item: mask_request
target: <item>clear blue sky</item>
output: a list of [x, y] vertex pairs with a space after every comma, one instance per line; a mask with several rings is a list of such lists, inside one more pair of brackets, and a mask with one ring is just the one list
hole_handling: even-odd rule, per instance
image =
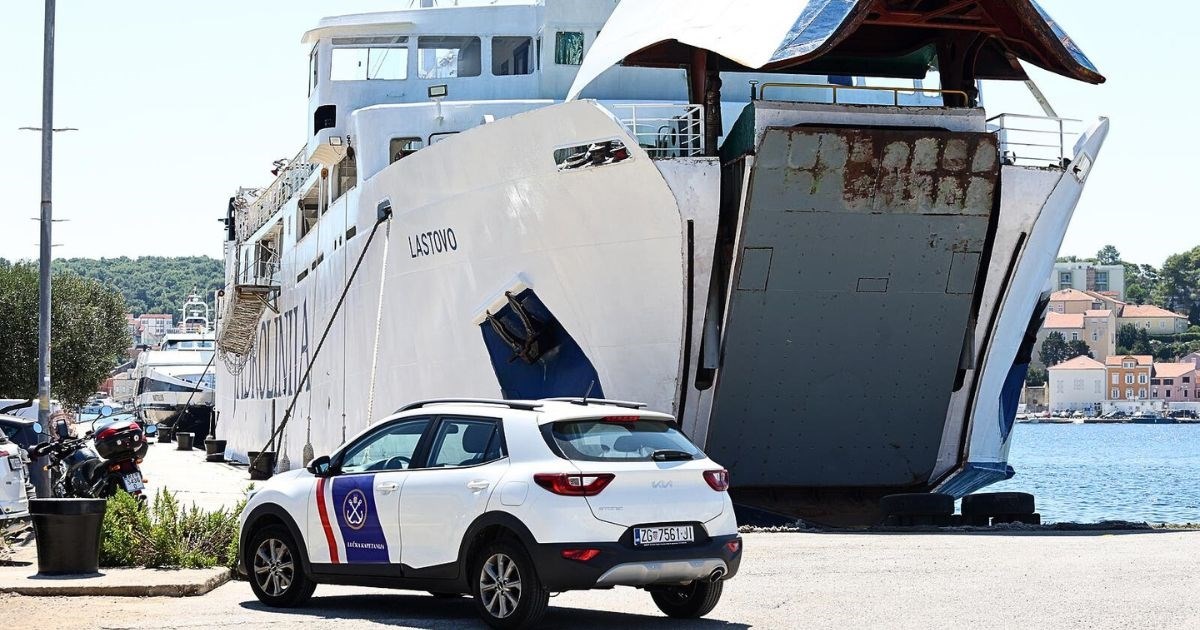
[[[220, 255], [222, 235], [217, 222], [236, 187], [266, 185], [272, 160], [293, 155], [304, 143], [306, 52], [299, 36], [325, 15], [405, 8], [408, 0], [212, 0], [201, 2], [59, 0], [55, 126], [79, 127], [81, 131], [59, 134], [55, 147], [55, 216], [70, 221], [55, 225], [56, 256]], [[1200, 2], [1158, 0], [1144, 13], [1110, 2], [1042, 0], [1043, 6], [1065, 27], [1110, 81], [1097, 88], [1038, 71], [1035, 76], [1060, 115], [1091, 120], [1103, 114], [1113, 119], [1112, 131], [1062, 249], [1064, 254], [1091, 255], [1106, 243], [1114, 243], [1128, 260], [1159, 265], [1167, 255], [1200, 245], [1200, 216], [1191, 184], [1199, 178], [1193, 166], [1200, 135], [1192, 121], [1191, 78]], [[39, 136], [15, 128], [40, 125], [42, 1], [22, 0], [5, 6], [6, 37], [0, 41], [0, 58], [5, 59], [5, 88], [0, 103], [0, 176], [6, 199], [0, 217], [1, 257], [36, 258], [39, 191]], [[1039, 113], [1022, 85], [990, 85], [987, 96], [989, 115], [1005, 111]]]

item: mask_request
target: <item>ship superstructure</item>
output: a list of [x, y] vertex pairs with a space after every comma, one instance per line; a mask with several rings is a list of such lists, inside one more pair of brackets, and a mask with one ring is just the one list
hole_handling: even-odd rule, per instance
[[1057, 117], [991, 116], [978, 106], [978, 79], [1026, 80], [1022, 60], [1088, 83], [1104, 80], [1035, 2], [866, 1], [777, 3], [545, 0], [501, 5], [430, 8], [325, 19], [302, 40], [310, 47], [308, 142], [270, 187], [231, 198], [226, 231], [226, 283], [218, 324], [220, 431], [235, 457], [271, 445], [292, 463], [329, 449], [411, 399], [466, 395], [531, 399], [585, 394], [637, 400], [679, 416], [687, 433], [733, 472], [735, 498], [748, 503], [836, 520], [885, 493], [936, 489], [960, 495], [1011, 475], [1006, 459], [1016, 401], [1044, 304], [1044, 282], [1108, 128], [1105, 120], [1076, 135]]

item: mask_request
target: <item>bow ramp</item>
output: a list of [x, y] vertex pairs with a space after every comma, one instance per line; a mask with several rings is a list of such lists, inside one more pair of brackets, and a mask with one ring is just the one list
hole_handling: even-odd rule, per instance
[[[961, 129], [808, 126], [763, 128], [757, 149], [726, 164], [724, 176], [738, 180], [737, 170], [745, 169], [739, 234], [729, 262], [732, 271], [722, 336], [722, 362], [715, 386], [706, 450], [737, 473], [739, 487], [831, 487], [900, 488], [925, 485], [934, 469], [952, 392], [963, 384], [962, 361], [977, 312], [976, 286], [998, 209], [999, 161], [995, 135], [984, 132], [982, 115], [947, 117], [943, 124]], [[779, 109], [759, 102], [740, 124], [750, 125], [755, 114], [805, 116], [803, 108]]]

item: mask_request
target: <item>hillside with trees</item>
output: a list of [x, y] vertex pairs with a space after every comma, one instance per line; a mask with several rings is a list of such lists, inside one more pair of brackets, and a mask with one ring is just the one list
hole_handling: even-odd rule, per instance
[[211, 302], [213, 292], [224, 286], [224, 273], [222, 260], [206, 257], [165, 257], [145, 256], [138, 258], [75, 258], [54, 260], [53, 267], [56, 271], [68, 270], [85, 278], [92, 279], [119, 290], [124, 297], [130, 312], [136, 316], [146, 313], [163, 313], [177, 316], [190, 292], [197, 290], [204, 299]]

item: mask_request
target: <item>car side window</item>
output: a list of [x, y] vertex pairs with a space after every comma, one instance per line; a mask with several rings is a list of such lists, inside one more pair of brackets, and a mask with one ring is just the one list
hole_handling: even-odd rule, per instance
[[403, 470], [412, 467], [418, 445], [423, 434], [430, 424], [430, 419], [422, 418], [398, 422], [366, 436], [358, 443], [350, 447], [342, 459], [340, 472], [346, 473]]
[[429, 458], [429, 467], [450, 467], [479, 465], [500, 459], [504, 456], [501, 436], [498, 422], [490, 419], [460, 418], [443, 418], [435, 434]]

